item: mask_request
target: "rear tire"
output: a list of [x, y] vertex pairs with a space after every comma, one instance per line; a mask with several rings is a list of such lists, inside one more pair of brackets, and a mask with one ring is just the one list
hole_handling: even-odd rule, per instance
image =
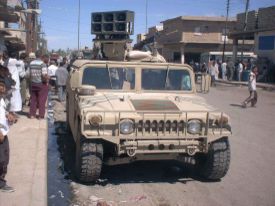
[[229, 168], [230, 162], [230, 147], [228, 139], [228, 137], [224, 137], [211, 143], [207, 154], [198, 156], [197, 159], [196, 165], [200, 176], [209, 180], [218, 180], [225, 176]]
[[101, 173], [102, 164], [103, 156], [103, 148], [102, 144], [95, 143], [87, 140], [84, 140], [79, 142], [81, 143], [76, 146], [76, 175], [79, 180], [86, 183], [95, 182], [99, 177]]

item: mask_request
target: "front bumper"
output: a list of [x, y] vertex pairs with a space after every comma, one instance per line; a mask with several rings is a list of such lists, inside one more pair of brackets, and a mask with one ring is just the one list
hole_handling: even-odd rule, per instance
[[[192, 111], [178, 111], [166, 111], [161, 113], [153, 111], [140, 111], [136, 112], [122, 111], [112, 111], [108, 112], [96, 111], [87, 111], [81, 115], [83, 115], [83, 117], [81, 129], [84, 136], [89, 139], [97, 139], [107, 141], [117, 145], [117, 155], [127, 154], [129, 157], [138, 154], [173, 153], [186, 153], [190, 155], [193, 155], [198, 152], [207, 152], [209, 143], [222, 137], [231, 135], [231, 128], [228, 121], [222, 121], [229, 118], [226, 115], [220, 112]], [[126, 118], [134, 121], [134, 132], [127, 135], [121, 134], [119, 130], [120, 126], [120, 122]], [[194, 119], [201, 120], [202, 128], [200, 132], [196, 134], [190, 134], [187, 129], [187, 122]], [[94, 115], [100, 115], [102, 118], [102, 122], [97, 125], [91, 125], [88, 120]]]

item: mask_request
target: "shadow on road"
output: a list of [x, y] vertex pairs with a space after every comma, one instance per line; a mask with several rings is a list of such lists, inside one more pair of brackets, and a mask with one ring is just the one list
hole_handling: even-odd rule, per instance
[[242, 104], [230, 104], [230, 106], [235, 107], [243, 108]]
[[[124, 183], [157, 183], [164, 182], [173, 184], [179, 182], [185, 184], [191, 181], [210, 182], [197, 176], [195, 172], [194, 165], [190, 164], [183, 163], [170, 160], [172, 161], [145, 161], [135, 162], [130, 164], [111, 166], [103, 166], [102, 171], [101, 177], [95, 184], [104, 186], [108, 184], [118, 185]], [[63, 171], [64, 177], [65, 179], [69, 179], [75, 182], [79, 183], [76, 178], [74, 170], [75, 153], [75, 149], [74, 142], [72, 135], [66, 131], [66, 122], [55, 122], [55, 129], [57, 137], [58, 150], [60, 153], [60, 157], [63, 162], [61, 171]]]

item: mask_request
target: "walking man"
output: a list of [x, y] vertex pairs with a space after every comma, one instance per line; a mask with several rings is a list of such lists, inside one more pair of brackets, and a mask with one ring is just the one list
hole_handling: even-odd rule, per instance
[[57, 81], [58, 93], [59, 100], [60, 102], [65, 101], [66, 91], [66, 83], [68, 76], [69, 75], [66, 67], [65, 66], [64, 62], [62, 62], [61, 61], [60, 66], [57, 70], [55, 75], [56, 75], [57, 80], [55, 81]]
[[249, 75], [249, 78], [248, 87], [250, 95], [249, 96], [242, 104], [242, 105], [245, 109], [247, 106], [247, 104], [251, 103], [251, 106], [254, 107], [256, 105], [257, 101], [256, 83], [257, 70], [257, 66], [254, 66], [252, 70]]

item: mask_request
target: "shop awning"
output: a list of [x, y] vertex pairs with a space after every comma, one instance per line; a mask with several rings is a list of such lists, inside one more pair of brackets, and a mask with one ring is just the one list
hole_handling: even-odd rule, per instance
[[20, 38], [11, 36], [6, 36], [8, 37], [5, 37], [6, 44], [9, 50], [17, 51], [21, 51], [26, 49], [26, 47], [24, 43]]
[[9, 36], [12, 34], [10, 32], [3, 28], [0, 28], [0, 35], [3, 36]]

